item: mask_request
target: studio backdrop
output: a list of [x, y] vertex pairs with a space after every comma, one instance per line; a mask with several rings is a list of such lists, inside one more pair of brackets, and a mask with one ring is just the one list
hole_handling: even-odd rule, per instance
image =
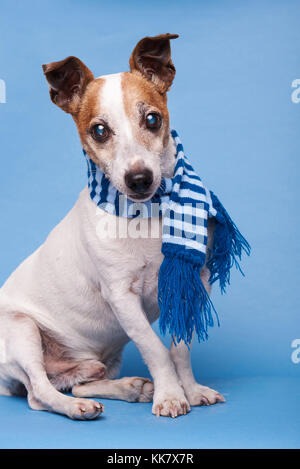
[[[227, 423], [220, 417], [223, 436], [216, 430], [216, 439], [182, 439], [173, 425], [174, 439], [165, 440], [163, 427], [171, 422], [163, 421], [146, 443], [138, 431], [133, 441], [113, 430], [116, 440], [93, 441], [90, 445], [152, 446], [158, 445], [207, 446], [297, 446], [299, 442], [299, 398], [297, 410], [295, 393], [299, 393], [300, 360], [299, 211], [300, 33], [299, 26], [300, 4], [297, 0], [255, 0], [250, 2], [233, 0], [136, 2], [83, 0], [6, 1], [0, 0], [0, 125], [1, 147], [0, 190], [0, 284], [31, 253], [43, 242], [50, 231], [70, 210], [87, 181], [86, 166], [73, 120], [51, 103], [41, 65], [73, 55], [80, 58], [97, 76], [128, 70], [129, 55], [140, 38], [167, 32], [178, 33], [180, 37], [172, 42], [172, 56], [177, 72], [168, 100], [171, 124], [180, 134], [186, 153], [206, 185], [218, 195], [251, 245], [253, 253], [241, 263], [245, 278], [233, 270], [227, 294], [222, 296], [217, 288], [213, 289], [212, 298], [220, 319], [220, 326], [209, 330], [209, 341], [193, 344], [192, 359], [196, 377], [202, 384], [217, 385], [218, 381], [230, 407], [231, 383], [240, 383], [240, 400], [245, 396], [243, 411], [235, 410], [234, 437], [226, 434]], [[258, 405], [269, 408], [267, 420], [276, 421], [270, 400], [288, 401], [290, 395], [294, 400], [290, 408], [279, 410], [280, 424], [291, 429], [285, 436], [273, 433], [270, 439], [260, 426], [261, 437], [246, 408]], [[148, 371], [134, 345], [129, 343], [124, 354], [121, 374], [148, 376]], [[15, 441], [2, 429], [0, 433], [3, 445], [51, 445], [51, 437], [47, 442], [24, 435]], [[196, 426], [201, 424], [203, 414], [207, 421], [226, 409], [225, 404], [208, 415], [198, 411]], [[239, 420], [240, 415], [255, 426], [247, 433]], [[89, 441], [86, 435], [80, 443], [89, 447]], [[59, 419], [44, 413], [42, 419]], [[70, 434], [64, 444], [73, 446]], [[167, 336], [162, 339], [168, 345], [171, 339]], [[147, 419], [153, 419], [147, 406]], [[109, 412], [105, 418], [109, 422]]]

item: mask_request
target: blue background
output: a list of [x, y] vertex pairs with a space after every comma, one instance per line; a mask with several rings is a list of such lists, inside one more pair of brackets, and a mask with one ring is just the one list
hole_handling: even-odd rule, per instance
[[[42, 243], [49, 232], [71, 208], [86, 182], [85, 164], [81, 154], [80, 143], [72, 119], [50, 102], [41, 64], [74, 55], [82, 59], [97, 76], [127, 70], [129, 56], [139, 38], [164, 32], [178, 33], [181, 37], [172, 43], [172, 55], [178, 73], [168, 99], [172, 125], [180, 134], [186, 151], [205, 183], [216, 192], [252, 245], [252, 257], [243, 261], [246, 279], [234, 272], [228, 294], [222, 297], [216, 288], [212, 297], [221, 319], [221, 328], [211, 330], [209, 342], [193, 345], [193, 361], [196, 377], [204, 384], [219, 387], [229, 401], [224, 405], [194, 409], [190, 415], [174, 421], [152, 417], [150, 404], [133, 404], [106, 401], [106, 416], [94, 422], [72, 422], [63, 417], [30, 411], [24, 399], [0, 397], [0, 447], [300, 447], [300, 366], [291, 362], [291, 340], [300, 338], [299, 299], [299, 122], [300, 106], [291, 102], [292, 81], [299, 77], [300, 32], [299, 27], [300, 2], [295, 0], [270, 0], [238, 1], [224, 0], [172, 2], [154, 0], [150, 2], [78, 0], [8, 1], [0, 0], [0, 79], [6, 80], [7, 104], [0, 104], [1, 159], [0, 182], [0, 285], [18, 264]], [[122, 375], [147, 375], [147, 371], [134, 345], [129, 344], [124, 355]]]

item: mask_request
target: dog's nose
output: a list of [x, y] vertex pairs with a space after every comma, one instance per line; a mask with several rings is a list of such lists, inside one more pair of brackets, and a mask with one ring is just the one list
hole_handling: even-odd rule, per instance
[[147, 192], [153, 181], [153, 175], [152, 171], [148, 169], [144, 169], [144, 170], [137, 172], [127, 172], [125, 175], [125, 182], [128, 188], [132, 190], [134, 192], [140, 194]]

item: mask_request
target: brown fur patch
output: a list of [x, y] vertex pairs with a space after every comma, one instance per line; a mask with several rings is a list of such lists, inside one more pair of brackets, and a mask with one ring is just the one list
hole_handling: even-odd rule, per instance
[[[154, 84], [146, 79], [139, 72], [136, 71], [132, 72], [126, 72], [122, 74], [122, 80], [121, 84], [122, 88], [125, 112], [132, 122], [137, 119], [136, 114], [136, 109], [137, 105], [148, 107], [150, 111], [159, 111], [163, 118], [163, 123], [161, 128], [157, 134], [163, 136], [163, 145], [166, 146], [168, 142], [169, 134], [169, 115], [167, 105], [167, 98], [166, 94], [160, 94]], [[151, 142], [154, 136], [149, 132], [139, 132], [140, 125], [133, 126], [136, 130], [135, 137], [140, 144], [151, 150]]]
[[76, 124], [83, 148], [84, 148], [96, 164], [97, 162], [97, 158], [94, 150], [88, 142], [87, 136], [87, 132], [91, 125], [92, 121], [99, 113], [99, 95], [104, 84], [105, 80], [101, 78], [97, 78], [91, 82], [87, 88], [85, 93], [82, 99], [79, 110], [76, 116], [73, 116]]

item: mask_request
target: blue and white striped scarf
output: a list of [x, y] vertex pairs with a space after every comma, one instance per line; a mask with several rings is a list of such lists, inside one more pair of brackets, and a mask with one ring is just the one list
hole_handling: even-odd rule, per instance
[[[171, 133], [176, 145], [174, 177], [170, 178], [163, 178], [158, 190], [151, 200], [141, 203], [133, 202], [120, 193], [110, 182], [106, 176], [84, 151], [88, 166], [88, 185], [91, 198], [99, 208], [117, 216], [132, 218], [138, 217], [145, 218], [161, 215], [163, 221], [162, 250], [164, 258], [159, 271], [158, 292], [158, 299], [160, 310], [160, 328], [164, 335], [168, 329], [174, 341], [184, 340], [186, 344], [190, 344], [194, 330], [200, 340], [208, 339], [208, 327], [214, 325], [213, 311], [219, 321], [216, 312], [200, 278], [200, 272], [205, 263], [209, 267], [211, 284], [218, 280], [222, 294], [230, 280], [230, 269], [234, 265], [242, 272], [238, 262], [243, 251], [250, 255], [250, 246], [241, 234], [216, 196], [211, 191], [207, 190], [184, 154], [183, 147], [176, 131], [172, 129]], [[212, 252], [207, 251], [207, 222], [210, 217], [216, 220]]]

